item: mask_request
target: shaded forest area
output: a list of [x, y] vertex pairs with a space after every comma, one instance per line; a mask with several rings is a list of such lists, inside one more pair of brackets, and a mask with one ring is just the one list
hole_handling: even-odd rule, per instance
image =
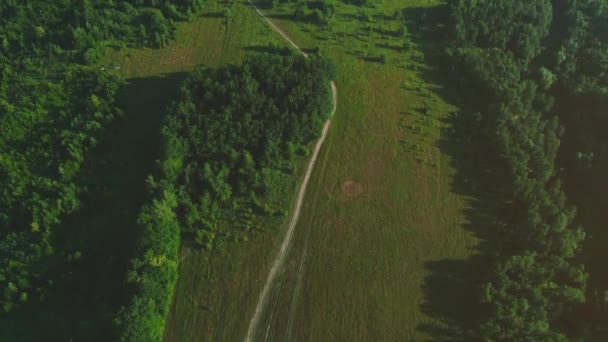
[[147, 183], [153, 195], [152, 201], [144, 206], [139, 216], [136, 254], [129, 271], [130, 290], [134, 293], [132, 301], [120, 311], [118, 318], [122, 340], [161, 340], [178, 273], [178, 254], [181, 241], [204, 248], [211, 249], [229, 242], [246, 241], [263, 228], [256, 226], [262, 216], [275, 216], [286, 217], [286, 212], [278, 211], [267, 200], [268, 194], [274, 190], [277, 174], [296, 171], [294, 167], [297, 156], [307, 154], [311, 142], [319, 136], [333, 106], [330, 84], [334, 74], [334, 66], [328, 60], [313, 56], [309, 58], [285, 51], [281, 54], [266, 54], [247, 59], [242, 66], [228, 66], [215, 70], [202, 67], [193, 72], [183, 84], [177, 101], [170, 106], [162, 130], [163, 147], [160, 169], [155, 177], [149, 177]]
[[[608, 288], [600, 261], [586, 256], [606, 257], [596, 249], [606, 240], [592, 243], [594, 236], [601, 236], [600, 200], [588, 191], [593, 188], [607, 189], [600, 170], [605, 170], [607, 140], [600, 132], [606, 125], [608, 82], [608, 8], [602, 0], [536, 1], [490, 0], [486, 1], [454, 0], [444, 8], [443, 19], [450, 24], [446, 32], [450, 45], [445, 56], [449, 81], [462, 109], [459, 119], [466, 130], [467, 142], [477, 159], [499, 183], [502, 200], [500, 228], [495, 233], [496, 248], [491, 256], [494, 268], [478, 291], [481, 308], [478, 325], [468, 332], [469, 339], [563, 341], [599, 338], [606, 323], [605, 292]], [[577, 216], [577, 206], [590, 214]]]
[[[126, 222], [127, 208], [120, 214], [104, 212], [113, 206], [108, 201], [116, 190], [115, 169], [126, 159], [112, 154], [110, 140], [124, 136], [121, 127], [131, 120], [123, 117], [125, 101], [120, 98], [126, 82], [108, 68], [94, 67], [108, 43], [161, 46], [174, 36], [177, 21], [187, 19], [201, 7], [203, 1], [81, 1], [63, 0], [54, 2], [42, 1], [3, 1], [0, 5], [0, 298], [0, 339], [13, 340], [65, 339], [108, 340], [115, 336], [112, 320], [123, 299], [127, 262], [133, 242], [133, 232], [122, 230], [115, 222]], [[82, 220], [83, 210], [100, 220]], [[98, 213], [90, 209], [91, 203], [98, 205]]]

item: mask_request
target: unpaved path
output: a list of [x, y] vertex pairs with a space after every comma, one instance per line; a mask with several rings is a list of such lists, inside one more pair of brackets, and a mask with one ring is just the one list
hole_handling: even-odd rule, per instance
[[[270, 289], [275, 280], [277, 273], [283, 266], [287, 253], [289, 250], [295, 229], [300, 213], [302, 203], [308, 184], [313, 169], [321, 147], [325, 140], [331, 122], [329, 119], [324, 125], [321, 136], [317, 142], [314, 151], [308, 164], [305, 175], [297, 194], [296, 200], [286, 234], [278, 254], [274, 260], [268, 276], [258, 300], [254, 313], [249, 325], [245, 341], [250, 342], [255, 336], [261, 315], [267, 303]], [[289, 37], [287, 34], [275, 25], [249, 0], [249, 3], [267, 23], [298, 51], [304, 56], [308, 57]], [[331, 82], [333, 105], [333, 110], [331, 116], [335, 113], [337, 105], [337, 89], [334, 82]]]

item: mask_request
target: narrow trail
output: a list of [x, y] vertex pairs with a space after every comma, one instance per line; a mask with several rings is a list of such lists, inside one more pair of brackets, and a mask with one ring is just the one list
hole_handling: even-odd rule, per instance
[[[304, 178], [298, 191], [295, 203], [286, 234], [282, 243], [278, 254], [274, 260], [266, 281], [260, 295], [252, 318], [249, 325], [245, 341], [249, 342], [253, 340], [258, 327], [261, 315], [267, 304], [270, 290], [274, 283], [279, 270], [283, 268], [286, 256], [291, 244], [297, 222], [299, 218], [301, 207], [308, 184], [310, 178], [321, 147], [324, 142], [331, 123], [329, 119], [324, 125], [321, 135], [315, 146], [314, 151], [308, 164]], [[299, 52], [305, 57], [308, 57], [289, 37], [285, 32], [275, 25], [257, 8], [251, 0], [248, 0], [249, 3], [266, 22]], [[333, 108], [331, 116], [335, 113], [337, 106], [337, 89], [334, 82], [331, 82]]]

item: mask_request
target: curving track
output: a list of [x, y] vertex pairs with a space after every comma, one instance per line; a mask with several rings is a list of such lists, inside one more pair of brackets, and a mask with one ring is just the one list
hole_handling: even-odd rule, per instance
[[[329, 119], [324, 125], [321, 136], [317, 142], [314, 151], [308, 164], [304, 178], [297, 194], [296, 200], [285, 237], [282, 243], [278, 254], [274, 260], [266, 281], [260, 295], [252, 318], [250, 322], [245, 340], [247, 342], [252, 341], [256, 333], [260, 320], [261, 315], [267, 304], [270, 290], [276, 279], [278, 271], [283, 268], [286, 256], [289, 250], [295, 229], [300, 213], [301, 207], [311, 174], [313, 169], [321, 147], [324, 142], [331, 123]], [[289, 37], [287, 34], [271, 22], [254, 4], [251, 0], [248, 0], [249, 3], [268, 24], [288, 42], [304, 56], [308, 57]], [[335, 112], [337, 105], [337, 89], [334, 82], [331, 82], [333, 105], [332, 117]]]

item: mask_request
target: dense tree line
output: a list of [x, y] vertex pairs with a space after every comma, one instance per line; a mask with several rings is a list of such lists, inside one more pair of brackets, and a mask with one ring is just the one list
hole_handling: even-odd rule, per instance
[[294, 17], [296, 20], [314, 23], [318, 25], [324, 26], [328, 26], [333, 18], [335, 14], [335, 4], [333, 0], [325, 0], [327, 1], [313, 2], [306, 1], [304, 2], [298, 2], [294, 13]]
[[[564, 108], [572, 109], [573, 102], [585, 111], [605, 112], [607, 51], [606, 46], [606, 6], [600, 1], [568, 1], [456, 0], [449, 3], [452, 47], [448, 52], [451, 79], [464, 109], [462, 115], [472, 133], [469, 137], [477, 155], [489, 164], [496, 179], [506, 179], [503, 229], [498, 233], [500, 242], [496, 267], [483, 288], [482, 297], [489, 310], [475, 335], [487, 340], [565, 340], [580, 337], [585, 327], [575, 319], [585, 299], [585, 291], [588, 276], [577, 257], [586, 234], [576, 222], [576, 209], [569, 204], [562, 186], [563, 176], [556, 165], [564, 130]], [[582, 115], [580, 111], [569, 115]]]
[[[85, 157], [96, 144], [106, 125], [120, 115], [114, 99], [121, 82], [116, 76], [98, 71], [82, 68], [72, 68], [64, 74], [53, 79], [44, 79], [45, 75], [38, 69], [25, 66], [20, 74], [6, 62], [0, 70], [0, 152], [1, 208], [0, 217], [0, 283], [3, 287], [2, 308], [7, 312], [16, 304], [27, 301], [30, 297], [43, 298], [45, 290], [58, 270], [51, 267], [56, 261], [54, 255], [53, 229], [61, 223], [63, 217], [78, 208], [80, 191], [86, 184], [79, 177]], [[71, 251], [60, 251], [65, 254]]]
[[8, 0], [0, 3], [0, 50], [5, 56], [36, 57], [52, 60], [65, 57], [70, 60], [91, 63], [96, 62], [102, 53], [104, 45], [109, 39], [124, 43], [140, 45], [142, 42], [147, 45], [158, 47], [163, 46], [173, 37], [176, 28], [175, 21], [189, 18], [203, 4], [203, 0], [131, 0], [127, 1], [95, 0], [64, 0], [51, 2], [39, 0], [24, 2]]
[[312, 1], [306, 0], [263, 0], [259, 2], [270, 9], [280, 4], [287, 3], [296, 3], [293, 15], [294, 20], [313, 23], [322, 26], [328, 26], [333, 18], [335, 14], [336, 7], [335, 0]]
[[163, 171], [167, 178], [175, 178], [182, 221], [181, 226], [184, 232], [196, 233], [200, 243], [211, 249], [222, 221], [249, 207], [241, 202], [259, 205], [272, 182], [272, 169], [290, 169], [297, 154], [318, 135], [332, 107], [329, 84], [333, 74], [333, 67], [327, 60], [314, 57], [307, 59], [290, 54], [285, 56], [264, 56], [248, 60], [240, 67], [232, 66], [217, 70], [199, 69], [185, 82], [180, 100], [172, 109], [163, 134], [167, 143], [166, 155], [167, 161]]
[[96, 185], [90, 170], [86, 170], [86, 162], [111, 123], [122, 114], [117, 96], [124, 81], [119, 76], [82, 64], [97, 62], [107, 42], [156, 46], [162, 46], [175, 34], [175, 21], [187, 18], [203, 4], [201, 0], [117, 1], [62, 0], [58, 1], [9, 1], [0, 1], [0, 307], [3, 317], [8, 317], [14, 309], [26, 303], [44, 303], [60, 279], [72, 277], [75, 262], [87, 259], [87, 251], [76, 247], [85, 243], [59, 241], [59, 234], [65, 226], [65, 219], [81, 207], [82, 197]]
[[604, 252], [605, 239], [601, 236], [605, 228], [605, 193], [608, 188], [608, 183], [605, 178], [608, 165], [608, 140], [604, 130], [608, 125], [608, 9], [604, 1], [582, 0], [553, 1], [555, 26], [550, 37], [550, 43], [544, 58], [549, 79], [553, 81], [549, 90], [555, 98], [555, 111], [567, 128], [560, 154], [561, 164], [564, 168], [568, 194], [574, 199], [581, 212], [580, 219], [588, 230], [591, 239], [603, 239], [596, 241], [587, 241], [584, 256], [590, 275], [587, 297], [587, 304], [578, 317], [585, 325], [591, 336], [599, 340], [606, 339], [608, 332], [605, 328], [608, 321], [608, 279], [605, 275], [603, 260], [606, 256]]
[[140, 229], [136, 252], [129, 275], [134, 294], [132, 302], [121, 310], [117, 322], [120, 328], [122, 340], [160, 340], [176, 280], [180, 234], [189, 242], [210, 249], [223, 242], [247, 240], [258, 217], [266, 215], [286, 215], [266, 202], [267, 195], [274, 185], [273, 180], [276, 173], [293, 171], [293, 163], [297, 153], [305, 153], [313, 139], [318, 137], [332, 107], [330, 81], [334, 74], [333, 65], [327, 60], [313, 56], [307, 58], [291, 53], [280, 55], [268, 54], [248, 59], [240, 66], [228, 66], [215, 70], [203, 67], [193, 72], [183, 84], [179, 100], [170, 106], [162, 132], [164, 144], [160, 173], [156, 178], [149, 178], [148, 183], [155, 196], [153, 201], [142, 210], [139, 222]]
[[139, 216], [138, 221], [137, 242], [135, 248], [135, 257], [131, 262], [128, 280], [131, 285], [133, 294], [129, 299], [129, 303], [120, 310], [115, 320], [118, 331], [118, 338], [122, 341], [162, 341], [165, 323], [178, 275], [178, 255], [180, 243], [180, 229], [176, 214], [177, 194], [168, 182], [164, 182], [158, 186], [153, 186], [155, 198], [151, 204], [145, 206]]

